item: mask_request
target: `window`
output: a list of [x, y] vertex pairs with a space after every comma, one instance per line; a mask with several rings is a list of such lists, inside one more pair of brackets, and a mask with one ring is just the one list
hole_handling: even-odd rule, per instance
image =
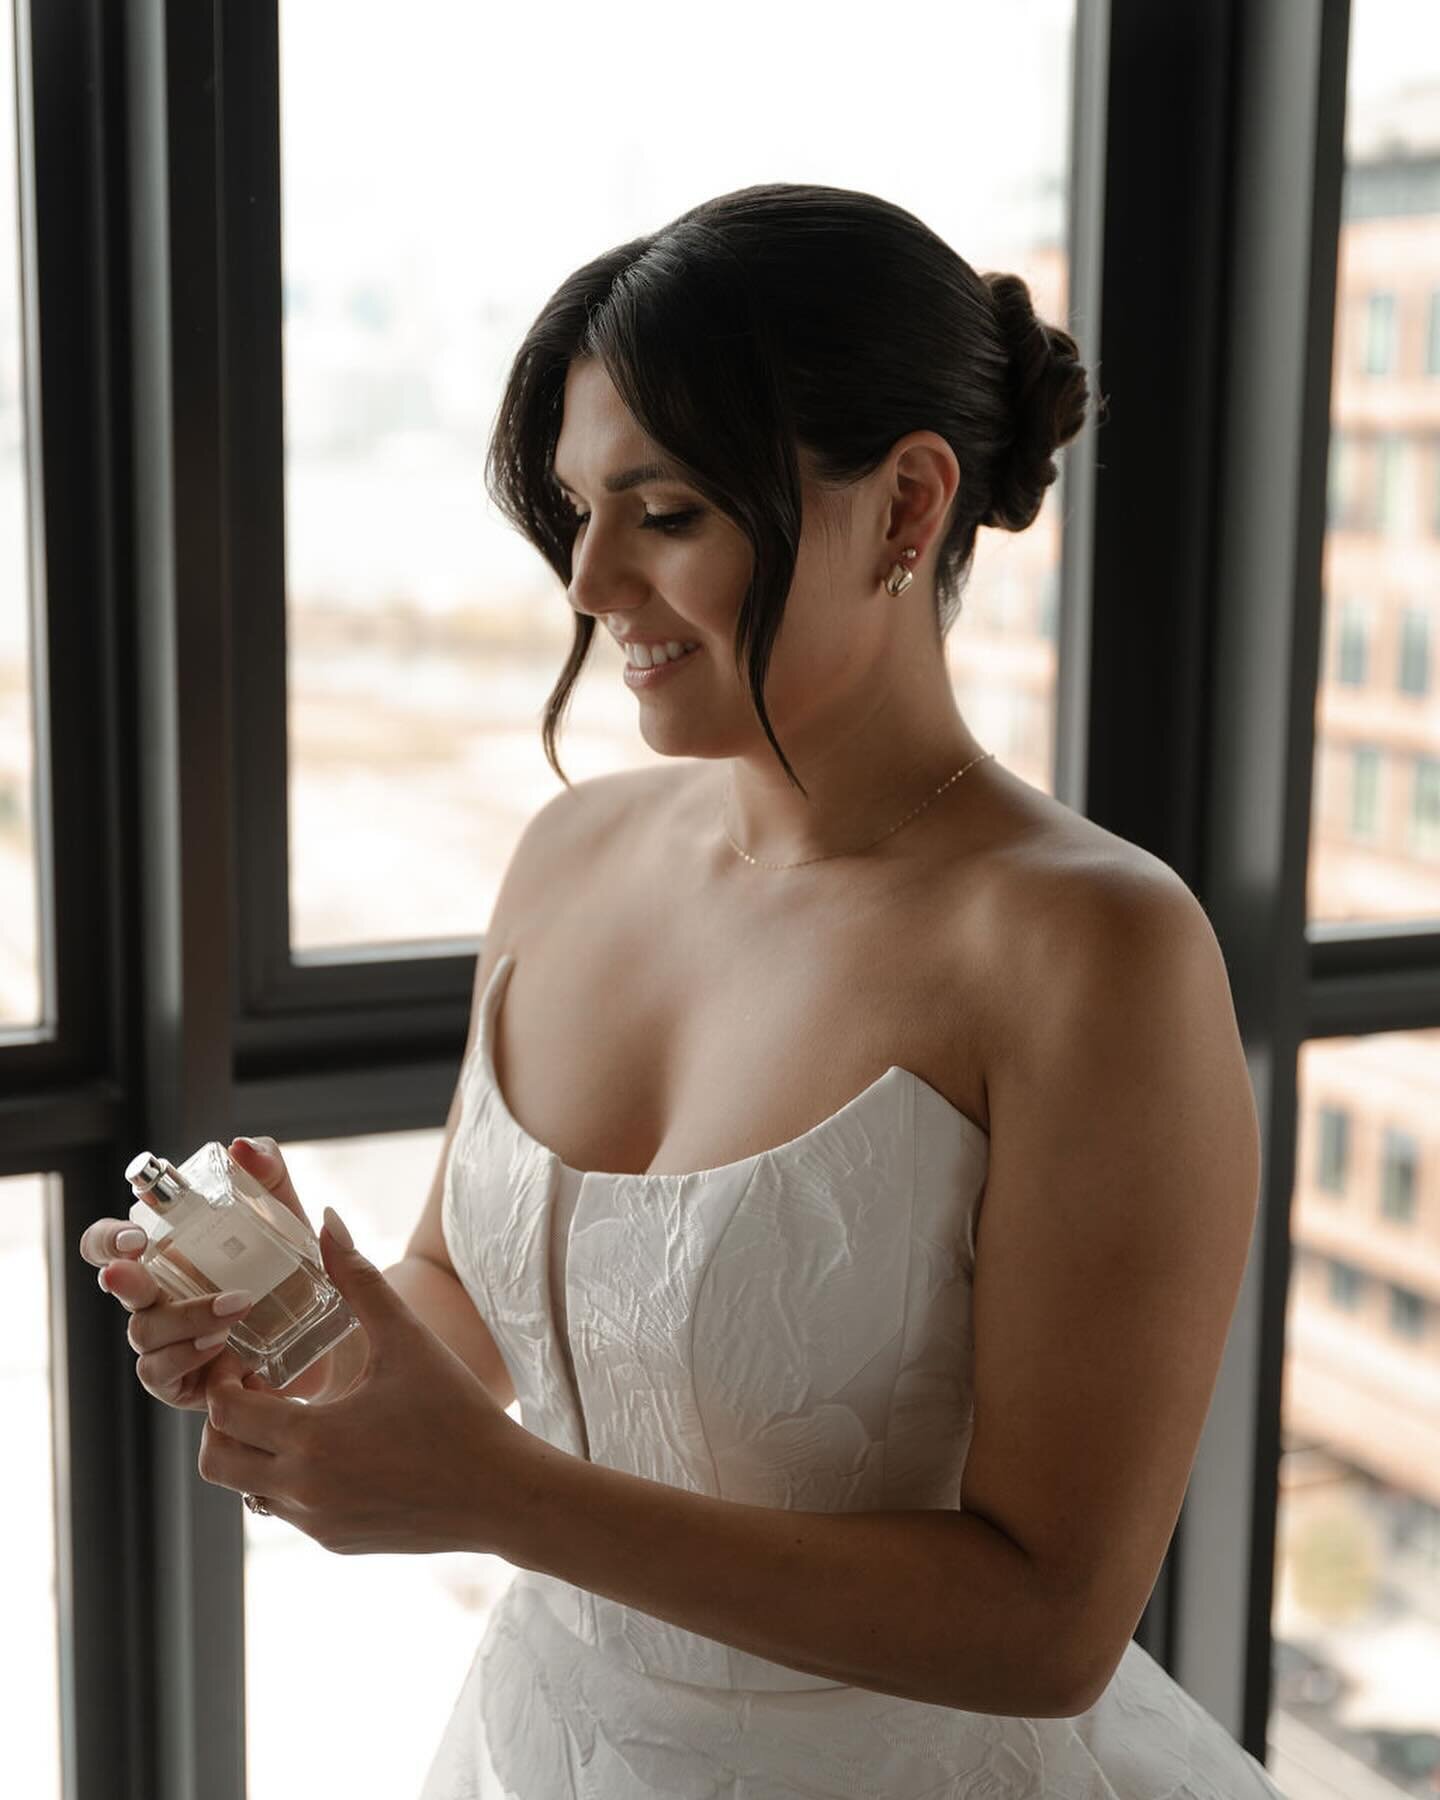
[[1367, 678], [1368, 648], [1368, 611], [1362, 602], [1347, 598], [1342, 604], [1336, 676], [1338, 681], [1347, 686], [1363, 686]]
[[1431, 483], [1429, 531], [1431, 535], [1440, 536], [1440, 436], [1432, 440], [1430, 461], [1431, 471]]
[[46, 1222], [53, 1176], [0, 1178], [0, 1289], [7, 1297], [0, 1311], [0, 1428], [4, 1437], [4, 1480], [0, 1482], [0, 1525], [6, 1545], [5, 1628], [0, 1634], [0, 1691], [5, 1692], [5, 1786], [7, 1791], [44, 1800], [60, 1795], [60, 1706], [56, 1598], [54, 1455], [52, 1446]]
[[1395, 368], [1396, 336], [1396, 297], [1393, 293], [1381, 292], [1368, 295], [1366, 307], [1364, 362], [1365, 373], [1372, 376], [1391, 374]]
[[1341, 1108], [1331, 1105], [1323, 1105], [1318, 1109], [1319, 1145], [1316, 1180], [1318, 1188], [1339, 1195], [1345, 1191], [1349, 1153], [1349, 1114]]
[[[1065, 203], [1073, 0], [992, 9], [960, 26], [946, 5], [922, 6], [916, 25], [958, 45], [988, 104], [909, 120], [915, 153], [897, 176], [887, 139], [853, 132], [873, 101], [873, 57], [866, 33], [838, 30], [827, 40], [825, 82], [813, 81], [816, 47], [809, 16], [750, 0], [719, 37], [683, 23], [661, 32], [623, 33], [547, 77], [547, 130], [538, 133], [528, 84], [497, 79], [476, 105], [475, 71], [498, 66], [493, 14], [460, 0], [417, 0], [408, 15], [413, 42], [445, 43], [415, 86], [392, 91], [389, 130], [375, 130], [374, 98], [394, 83], [395, 35], [376, 12], [356, 13], [346, 38], [346, 81], [336, 84], [333, 8], [318, 0], [283, 0], [280, 17], [286, 569], [289, 657], [291, 942], [294, 949], [479, 936], [521, 827], [559, 788], [541, 748], [538, 721], [571, 642], [571, 608], [547, 568], [491, 508], [481, 481], [484, 446], [510, 355], [561, 271], [658, 225], [701, 197], [765, 179], [803, 143], [807, 167], [845, 170], [844, 184], [903, 199], [978, 269], [1011, 268], [1024, 276], [1043, 317], [1066, 318]], [[1002, 688], [1053, 707], [1054, 671], [1040, 603], [1047, 572], [1059, 564], [1060, 484], [1027, 533], [982, 532], [971, 586], [945, 645], [960, 704], [978, 706]], [[653, 763], [614, 641], [599, 631], [569, 708], [559, 756], [572, 779]], [[549, 56], [548, 15], [522, 12], [503, 32], [509, 69]], [[1011, 145], [1003, 181], [957, 183], [949, 172], [966, 142], [982, 167], [993, 149], [992, 105]], [[1052, 728], [1017, 772], [1049, 788]], [[772, 122], [735, 135], [734, 95]], [[704, 84], [675, 79], [686, 48], [706, 61]], [[507, 168], [525, 145], [524, 196], [493, 173]], [[406, 880], [357, 880], [360, 870], [403, 867]], [[1006, 589], [1019, 597], [1023, 633], [1003, 614]], [[617, 92], [645, 96], [642, 106], [614, 111]], [[575, 167], [586, 168], [585, 204], [576, 205]]]
[[1375, 443], [1376, 473], [1376, 528], [1386, 536], [1398, 536], [1404, 527], [1406, 499], [1405, 479], [1408, 467], [1408, 445], [1398, 433], [1384, 433]]
[[1440, 758], [1422, 756], [1415, 759], [1411, 824], [1411, 845], [1416, 854], [1431, 857], [1440, 855]]
[[[249, 1793], [257, 1800], [283, 1795], [336, 1794], [375, 1800], [417, 1794], [493, 1605], [514, 1572], [502, 1558], [478, 1554], [334, 1556], [283, 1522], [245, 1513], [246, 1761]], [[282, 1147], [298, 1194], [314, 1222], [331, 1203], [351, 1227], [358, 1248], [382, 1270], [399, 1261], [435, 1168], [444, 1131], [428, 1130], [313, 1142], [288, 1142]], [[303, 1707], [297, 1707], [295, 1661], [275, 1652], [299, 1617], [324, 1621], [323, 1652], [305, 1660]], [[317, 1719], [363, 1716], [363, 1733], [317, 1731]]]
[[1390, 1329], [1396, 1336], [1419, 1341], [1425, 1334], [1425, 1328], [1427, 1307], [1423, 1296], [1406, 1288], [1391, 1285], [1390, 1291]]
[[[1420, 771], [1434, 746], [1417, 739], [1417, 700], [1431, 696], [1431, 613], [1440, 581], [1432, 551], [1440, 537], [1440, 438], [1421, 368], [1440, 377], [1440, 170], [1433, 124], [1440, 71], [1440, 39], [1430, 35], [1440, 14], [1392, 0], [1351, 0], [1344, 186], [1336, 274], [1324, 591], [1341, 610], [1357, 595], [1377, 605], [1367, 655], [1358, 642], [1359, 628], [1340, 622], [1317, 699], [1315, 793], [1310, 836], [1309, 918], [1320, 925], [1440, 918], [1440, 859], [1433, 847], [1430, 773]], [[1379, 832], [1397, 854], [1357, 859], [1355, 844], [1378, 830], [1379, 755], [1406, 770], [1416, 767], [1410, 829]], [[1358, 734], [1374, 753], [1355, 760], [1351, 811], [1343, 772]], [[1381, 662], [1360, 672], [1371, 655]], [[1422, 13], [1424, 33], [1412, 29]]]
[[1408, 607], [1402, 611], [1398, 684], [1401, 692], [1422, 697], [1430, 691], [1430, 613], [1418, 607]]
[[1416, 1138], [1411, 1133], [1387, 1126], [1384, 1135], [1381, 1192], [1382, 1212], [1386, 1218], [1409, 1222], [1414, 1215], [1419, 1150]]
[[[1274, 1628], [1282, 1653], [1274, 1705], [1294, 1707], [1347, 1756], [1364, 1762], [1370, 1728], [1407, 1711], [1410, 1679], [1415, 1680], [1410, 1728], [1439, 1730], [1440, 1654], [1426, 1628], [1428, 1584], [1420, 1551], [1440, 1492], [1431, 1472], [1440, 1465], [1440, 1410], [1424, 1330], [1427, 1309], [1440, 1301], [1433, 1252], [1416, 1211], [1414, 1238], [1397, 1239], [1393, 1224], [1419, 1196], [1419, 1151], [1440, 1073], [1440, 1030], [1309, 1040], [1299, 1054], [1299, 1121], [1308, 1134], [1312, 1112], [1321, 1148], [1315, 1187], [1347, 1159], [1356, 1204], [1339, 1217], [1302, 1190], [1291, 1213], [1291, 1257], [1283, 1390]], [[1285, 1646], [1299, 1644], [1327, 1667], [1302, 1680], [1289, 1669]], [[1361, 1788], [1337, 1769], [1332, 1791], [1357, 1794]], [[1390, 1791], [1390, 1776], [1372, 1766], [1377, 1800]], [[1304, 1781], [1282, 1782], [1286, 1793], [1306, 1793]], [[1397, 1270], [1397, 1244], [1405, 1246], [1406, 1268]]]
[[27, 427], [19, 261], [13, 8], [6, 8], [0, 24], [0, 1029], [37, 1025], [41, 1018], [34, 799], [35, 776], [29, 571], [27, 556]]
[[1329, 445], [1328, 522], [1333, 530], [1351, 530], [1360, 528], [1361, 518], [1358, 485], [1358, 458], [1356, 442], [1350, 434], [1333, 428]]
[[1330, 1296], [1335, 1305], [1346, 1310], [1353, 1310], [1358, 1307], [1363, 1281], [1361, 1272], [1345, 1262], [1332, 1259], [1329, 1264]]
[[1376, 835], [1379, 813], [1380, 753], [1371, 747], [1357, 747], [1352, 754], [1352, 779], [1350, 831], [1354, 838], [1372, 838]]

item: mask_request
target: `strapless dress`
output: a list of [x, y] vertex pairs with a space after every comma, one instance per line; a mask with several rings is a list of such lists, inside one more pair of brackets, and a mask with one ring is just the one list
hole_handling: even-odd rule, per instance
[[[790, 1142], [718, 1168], [673, 1175], [573, 1170], [518, 1126], [500, 1092], [493, 1061], [494, 1021], [515, 956], [505, 955], [488, 980], [443, 1187], [443, 1230], [453, 1265], [511, 1370], [524, 1426], [568, 1453], [688, 1490], [757, 1505], [818, 1511], [957, 1508], [973, 1423], [971, 1305], [977, 1223], [987, 1172], [989, 1134], [915, 1074], [894, 1065], [832, 1115]], [[1100, 1700], [1077, 1717], [1028, 1719], [962, 1711], [824, 1679], [702, 1636], [540, 1572], [518, 1569], [493, 1607], [426, 1777], [421, 1800], [1103, 1800], [1284, 1800], [1264, 1768], [1133, 1639]]]

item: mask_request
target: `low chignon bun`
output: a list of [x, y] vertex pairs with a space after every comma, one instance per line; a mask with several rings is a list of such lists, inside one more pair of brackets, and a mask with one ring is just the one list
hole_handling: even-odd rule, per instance
[[1038, 514], [1047, 488], [1058, 478], [1055, 452], [1078, 434], [1086, 418], [1089, 390], [1077, 343], [1065, 330], [1042, 322], [1035, 313], [1027, 282], [1013, 273], [992, 273], [982, 277], [991, 295], [1001, 336], [1010, 353], [1009, 375], [1015, 434], [998, 452], [990, 469], [990, 502], [978, 523], [1011, 531], [1025, 530]]

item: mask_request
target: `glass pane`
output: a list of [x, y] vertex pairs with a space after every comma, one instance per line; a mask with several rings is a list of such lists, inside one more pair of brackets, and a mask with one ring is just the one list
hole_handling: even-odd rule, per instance
[[1327, 531], [1324, 549], [1324, 642], [1318, 698], [1308, 911], [1315, 921], [1440, 919], [1440, 838], [1435, 773], [1440, 746], [1433, 647], [1440, 584], [1440, 368], [1436, 341], [1440, 274], [1440, 9], [1403, 0], [1352, 0], [1345, 181], [1337, 279]]
[[[483, 491], [483, 460], [506, 369], [523, 332], [564, 273], [706, 197], [776, 176], [868, 189], [913, 210], [979, 270], [1010, 269], [1027, 279], [1041, 315], [1062, 324], [1067, 314], [1066, 196], [1073, 0], [1026, 0], [960, 12], [944, 0], [920, 0], [905, 21], [928, 58], [964, 69], [964, 105], [912, 108], [898, 137], [878, 114], [872, 14], [829, 8], [822, 34], [811, 12], [749, 0], [727, 10], [722, 33], [700, 12], [607, 11], [600, 30], [593, 6], [485, 9], [461, 0], [417, 0], [397, 41], [392, 9], [370, 0], [347, 7], [343, 80], [336, 77], [333, 9], [319, 0], [280, 3], [292, 938], [294, 948], [480, 935], [521, 827], [559, 788], [540, 747], [540, 712], [570, 644], [570, 606], [544, 564], [500, 519]], [[1036, 786], [1051, 790], [1061, 487], [1057, 482], [1028, 532], [980, 531], [973, 581], [946, 648], [962, 709], [981, 743]], [[615, 644], [600, 633], [573, 699], [559, 754], [572, 779], [651, 763]], [[374, 867], [405, 870], [404, 881], [362, 879]], [[544, 69], [543, 108], [535, 84], [515, 72]], [[557, 62], [555, 42], [584, 48]], [[706, 80], [674, 79], [703, 65]]]
[[41, 1022], [36, 859], [33, 824], [33, 719], [26, 511], [26, 433], [20, 277], [20, 235], [17, 179], [13, 8], [0, 8], [0, 1031]]
[[1270, 1772], [1293, 1800], [1344, 1795], [1363, 1800], [1440, 1790], [1440, 1138], [1433, 1099], [1440, 1081], [1440, 1031], [1311, 1042], [1302, 1048], [1291, 1278], [1287, 1302], [1273, 1652]]
[[0, 1717], [4, 1718], [3, 1791], [40, 1800], [59, 1800], [62, 1795], [51, 1390], [49, 1296], [46, 1218], [51, 1177], [28, 1175], [0, 1179], [0, 1320], [0, 1468], [0, 1537], [5, 1545], [3, 1627], [0, 1631]]
[[[493, 1604], [514, 1571], [502, 1558], [478, 1554], [336, 1556], [282, 1520], [256, 1517], [242, 1508], [245, 1538], [246, 1745], [248, 1793], [257, 1800], [300, 1794], [338, 1794], [349, 1800], [393, 1800], [418, 1793]], [[382, 1270], [401, 1259], [435, 1172], [445, 1132], [425, 1130], [316, 1142], [287, 1142], [281, 1146], [303, 1205], [316, 1225], [329, 1203], [352, 1229], [358, 1248]], [[273, 1651], [292, 1639], [297, 1618], [324, 1621], [321, 1653], [305, 1659], [299, 1701], [295, 1659]], [[348, 1721], [344, 1730], [318, 1729], [320, 1722]]]

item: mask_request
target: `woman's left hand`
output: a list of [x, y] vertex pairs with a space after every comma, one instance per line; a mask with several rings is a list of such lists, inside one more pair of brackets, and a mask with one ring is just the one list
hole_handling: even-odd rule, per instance
[[338, 1554], [417, 1553], [462, 1550], [500, 1553], [506, 1525], [525, 1504], [516, 1486], [527, 1436], [464, 1362], [421, 1321], [375, 1266], [352, 1247], [343, 1222], [327, 1207], [320, 1242], [324, 1266], [369, 1335], [368, 1361], [356, 1384], [338, 1400], [313, 1405], [286, 1398], [249, 1371], [212, 1376], [197, 1469], [206, 1482], [263, 1496], [272, 1512]]

